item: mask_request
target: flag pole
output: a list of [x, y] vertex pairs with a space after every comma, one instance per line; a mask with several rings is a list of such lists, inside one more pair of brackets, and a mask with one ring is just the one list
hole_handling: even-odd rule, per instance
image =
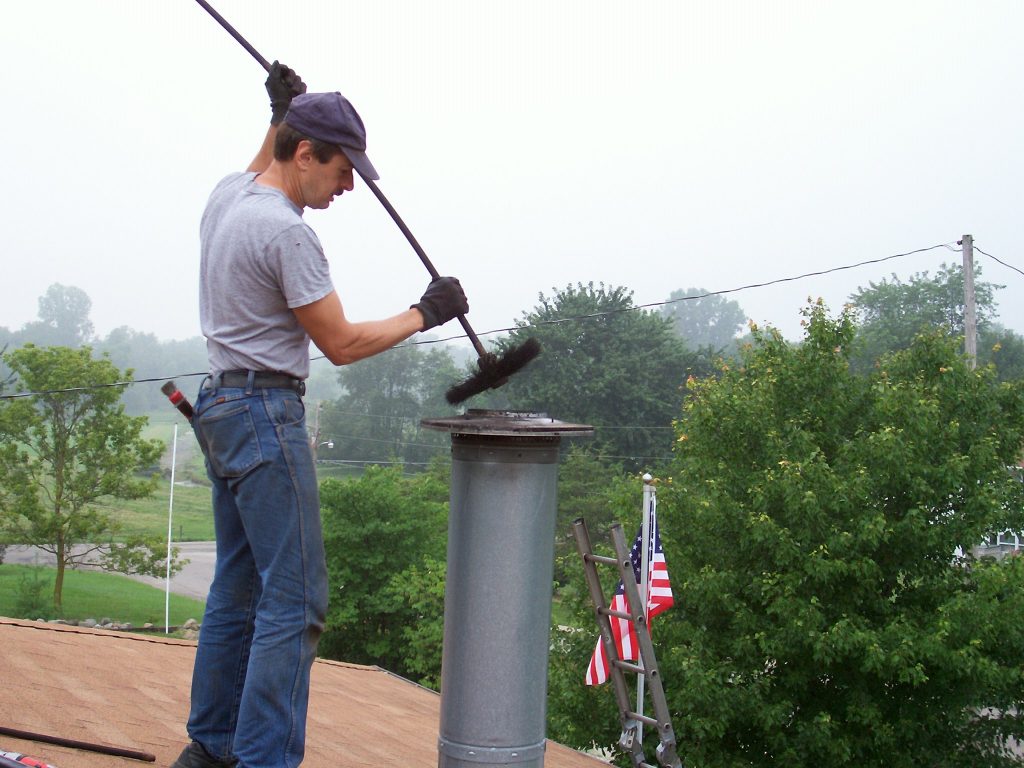
[[[651, 544], [651, 514], [653, 507], [655, 489], [651, 483], [653, 479], [651, 473], [644, 473], [643, 478], [642, 530], [641, 541], [641, 579], [639, 592], [642, 603], [641, 609], [645, 617], [648, 616], [650, 556]], [[641, 673], [637, 677], [637, 689], [636, 712], [642, 715], [644, 710], [645, 676]], [[637, 723], [637, 737], [642, 743], [642, 722]], [[643, 667], [642, 655], [637, 662], [638, 666]]]
[[168, 526], [166, 561], [165, 618], [165, 634], [169, 634], [169, 607], [170, 595], [171, 561], [172, 524], [173, 508], [173, 499], [175, 475], [176, 454], [176, 450], [178, 430], [178, 425], [175, 423], [173, 437], [170, 482], [170, 498], [169, 503]]

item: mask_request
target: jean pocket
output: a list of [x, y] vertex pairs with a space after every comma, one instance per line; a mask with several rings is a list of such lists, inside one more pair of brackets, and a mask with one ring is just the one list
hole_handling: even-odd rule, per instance
[[210, 408], [195, 418], [197, 433], [203, 443], [204, 452], [215, 474], [223, 478], [236, 478], [245, 475], [262, 462], [262, 454], [255, 424], [248, 403], [242, 403]]
[[305, 406], [302, 399], [298, 395], [289, 392], [270, 399], [268, 403], [268, 413], [275, 426], [284, 427], [302, 425], [305, 417]]

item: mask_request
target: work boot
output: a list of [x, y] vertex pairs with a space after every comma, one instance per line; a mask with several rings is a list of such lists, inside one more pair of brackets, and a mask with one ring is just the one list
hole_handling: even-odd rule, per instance
[[197, 742], [194, 741], [187, 745], [170, 768], [231, 768], [239, 762], [234, 758], [223, 760], [210, 755], [204, 747]]

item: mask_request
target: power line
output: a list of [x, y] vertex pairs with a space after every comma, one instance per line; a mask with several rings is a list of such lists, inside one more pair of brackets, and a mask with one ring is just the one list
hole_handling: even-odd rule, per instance
[[129, 380], [99, 384], [84, 385], [60, 389], [23, 392], [8, 394], [0, 394], [0, 400], [8, 400], [29, 397], [63, 394], [69, 394], [107, 388], [130, 386], [136, 384], [162, 382], [175, 379], [209, 375], [206, 371], [197, 373], [181, 374], [174, 376], [166, 376]]
[[332, 435], [332, 440], [336, 442], [344, 440], [350, 440], [379, 443], [405, 447], [411, 447], [428, 448], [434, 450], [446, 449], [447, 444], [428, 444], [366, 437], [355, 435]]
[[1009, 264], [1003, 261], [979, 248], [978, 248], [976, 244], [973, 247], [973, 251], [981, 253], [995, 261], [1003, 266], [1015, 271], [1024, 276], [1024, 272], [1019, 268]]
[[[494, 329], [477, 333], [479, 337], [574, 321], [587, 320], [609, 315], [663, 306], [683, 301], [692, 301], [713, 296], [724, 295], [825, 275], [889, 261], [942, 248], [955, 252], [962, 250], [949, 243], [943, 243], [887, 256], [791, 276], [680, 298], [582, 315], [543, 321], [538, 323]], [[161, 382], [179, 378], [189, 378], [209, 375], [206, 371], [156, 377], [52, 390], [22, 392], [10, 394], [0, 394], [0, 401], [28, 397], [75, 393], [110, 387], [125, 387], [141, 383]], [[468, 338], [463, 334], [443, 338], [408, 342], [396, 346], [391, 349], [400, 349], [412, 346], [435, 344]], [[1024, 275], [1024, 271], [1003, 262], [974, 245], [974, 249], [1003, 265]], [[311, 361], [325, 359], [324, 355], [312, 357]]]
[[[857, 268], [863, 266], [885, 262], [942, 248], [955, 252], [962, 251], [950, 242], [935, 245], [879, 258], [866, 260], [822, 270], [719, 290], [680, 298], [582, 315], [549, 320], [538, 323], [490, 330], [477, 334], [482, 336], [579, 320], [589, 319], [626, 312], [663, 306], [684, 301], [691, 301], [715, 296], [741, 292], [747, 290], [780, 284]], [[467, 338], [464, 334], [436, 340], [440, 342]], [[431, 343], [433, 342], [411, 342], [415, 344]]]

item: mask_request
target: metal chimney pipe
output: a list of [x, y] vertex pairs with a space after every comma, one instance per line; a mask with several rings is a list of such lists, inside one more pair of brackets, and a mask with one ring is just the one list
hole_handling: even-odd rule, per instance
[[546, 693], [552, 590], [558, 456], [562, 436], [591, 436], [592, 426], [562, 423], [537, 413], [471, 410], [461, 417], [423, 420], [423, 426], [452, 433], [452, 461], [438, 759], [439, 768], [477, 768], [500, 765], [543, 768], [546, 731]]

